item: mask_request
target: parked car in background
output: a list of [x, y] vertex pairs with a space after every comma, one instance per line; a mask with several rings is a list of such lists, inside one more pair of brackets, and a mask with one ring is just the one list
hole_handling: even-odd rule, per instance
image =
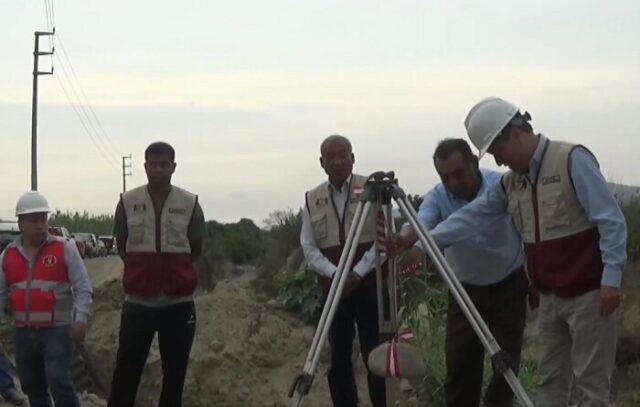
[[108, 251], [105, 244], [102, 240], [98, 239], [97, 242], [98, 245], [97, 250], [97, 256], [104, 257], [105, 257], [108, 255]]
[[115, 241], [115, 237], [111, 235], [100, 235], [102, 236], [98, 236], [98, 240], [102, 241], [105, 244], [107, 251], [108, 254], [115, 254], [117, 251], [117, 247]]
[[85, 253], [88, 258], [95, 257], [99, 255], [98, 250], [98, 242], [96, 236], [92, 233], [81, 232], [77, 232], [72, 234], [75, 239], [82, 241], [85, 245]]
[[14, 221], [0, 221], [0, 253], [5, 249], [7, 245], [13, 241], [16, 237], [20, 235], [20, 232], [18, 227], [18, 223]]
[[66, 239], [73, 239], [75, 242], [79, 252], [82, 258], [85, 258], [85, 245], [84, 241], [74, 239], [70, 233], [67, 228], [58, 226], [49, 226], [49, 233], [52, 235], [62, 237]]

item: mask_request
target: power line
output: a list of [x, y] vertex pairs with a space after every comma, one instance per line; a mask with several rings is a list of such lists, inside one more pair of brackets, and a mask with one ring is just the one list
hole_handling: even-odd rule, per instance
[[[61, 68], [65, 78], [72, 92], [79, 107], [91, 129], [93, 130], [93, 134], [100, 143], [101, 147], [108, 155], [112, 155], [113, 153], [109, 151], [105, 143], [99, 135], [82, 102], [79, 96], [63, 62], [57, 53], [56, 57]], [[115, 156], [111, 156], [112, 159], [117, 157], [117, 153]]]
[[49, 11], [48, 0], [44, 0], [45, 9], [46, 25], [48, 31], [50, 31], [50, 20]]
[[115, 168], [118, 168], [113, 161], [110, 161], [96, 142], [75, 105], [71, 99], [62, 81], [58, 75], [53, 75], [55, 76], [67, 99], [74, 111], [86, 133], [89, 137], [96, 148], [106, 163]]
[[[50, 2], [50, 0], [44, 0], [45, 8], [45, 12], [47, 31], [51, 32], [53, 27], [55, 26], [53, 22], [52, 16], [53, 10], [53, 6]], [[48, 41], [49, 39], [49, 44], [50, 48], [53, 48], [53, 44], [51, 36], [49, 36]]]
[[52, 23], [52, 28], [55, 29], [55, 14], [54, 9], [53, 0], [49, 0], [50, 2], [50, 12]]
[[64, 57], [78, 86], [77, 86], [80, 92], [83, 97], [86, 104], [97, 126], [100, 130], [102, 136], [107, 142], [108, 147], [110, 147], [111, 151], [116, 157], [120, 155], [118, 149], [115, 144], [104, 129], [89, 100], [77, 75], [74, 67], [66, 51], [63, 40], [59, 33], [57, 33], [58, 42], [62, 51]]

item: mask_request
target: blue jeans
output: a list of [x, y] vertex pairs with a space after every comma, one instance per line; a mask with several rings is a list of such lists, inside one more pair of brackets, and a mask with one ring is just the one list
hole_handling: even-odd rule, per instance
[[69, 326], [62, 327], [42, 328], [16, 328], [14, 335], [14, 345], [17, 369], [23, 392], [27, 395], [31, 407], [52, 407], [50, 393], [57, 407], [81, 407], [70, 374], [70, 368], [73, 349]]
[[7, 358], [4, 353], [0, 352], [0, 395], [5, 395], [8, 391], [16, 389], [13, 379], [12, 375], [13, 371], [11, 364]]

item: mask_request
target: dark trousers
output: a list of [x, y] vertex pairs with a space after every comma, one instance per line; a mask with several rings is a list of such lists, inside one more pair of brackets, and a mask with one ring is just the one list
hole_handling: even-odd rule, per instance
[[2, 351], [0, 351], [0, 395], [4, 396], [6, 394], [11, 391], [16, 391], [16, 386], [13, 379], [12, 372], [13, 374], [13, 369], [10, 362]]
[[[329, 332], [329, 339], [331, 351], [331, 365], [328, 376], [331, 398], [335, 407], [354, 407], [358, 405], [358, 398], [352, 358], [353, 341], [355, 337], [355, 325], [357, 325], [361, 353], [366, 365], [369, 353], [380, 343], [378, 330], [377, 299], [376, 284], [367, 284], [359, 287], [346, 298], [341, 299]], [[376, 377], [369, 372], [367, 378], [370, 399], [374, 407], [385, 407], [385, 378]]]
[[52, 407], [51, 396], [56, 407], [79, 407], [80, 403], [71, 377], [70, 370], [73, 348], [70, 332], [70, 326], [60, 326], [62, 327], [38, 328], [16, 328], [13, 338], [18, 376], [23, 390], [27, 396], [31, 407]]
[[[484, 358], [485, 352], [482, 344], [453, 297], [449, 293], [449, 302], [447, 314], [447, 329], [445, 351], [447, 374], [445, 384], [445, 398], [449, 407], [472, 407], [480, 405], [483, 376]], [[463, 285], [469, 296], [502, 349], [511, 356], [515, 373], [517, 374], [520, 361], [523, 334], [526, 317], [526, 295], [528, 288], [528, 281], [523, 270], [517, 270], [500, 282], [486, 286]], [[501, 373], [495, 370], [484, 396], [484, 406], [489, 407], [513, 406], [513, 393]]]
[[163, 407], [180, 407], [182, 403], [182, 395], [191, 346], [194, 338], [196, 323], [194, 302], [188, 302], [162, 307], [148, 307], [125, 302], [123, 306], [119, 336], [119, 345], [108, 405], [110, 407], [133, 407], [142, 373], [154, 335], [158, 332], [158, 341], [161, 358], [163, 374], [162, 389], [158, 406]]

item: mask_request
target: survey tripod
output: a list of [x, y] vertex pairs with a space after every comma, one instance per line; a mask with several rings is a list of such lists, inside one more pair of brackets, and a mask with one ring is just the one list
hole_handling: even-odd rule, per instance
[[[489, 353], [494, 366], [503, 376], [522, 405], [529, 407], [533, 407], [533, 404], [513, 371], [513, 363], [509, 354], [502, 350], [428, 231], [420, 222], [416, 212], [403, 190], [399, 187], [394, 172], [375, 172], [367, 179], [353, 218], [337, 268], [302, 372], [296, 377], [288, 395], [293, 398], [292, 407], [301, 407], [312, 385], [323, 345], [326, 341], [348, 274], [353, 262], [360, 237], [367, 221], [371, 221], [369, 214], [373, 205], [378, 210], [385, 206], [387, 231], [393, 231], [393, 217], [391, 213], [392, 200], [396, 202], [401, 212], [415, 231], [419, 240], [449, 289], [452, 296], [458, 304], [484, 347]], [[397, 329], [396, 317], [396, 291], [394, 286], [389, 292], [390, 320], [381, 322], [380, 331], [384, 332], [390, 328]], [[378, 313], [379, 321], [383, 318], [381, 294], [383, 290], [379, 238], [376, 243], [376, 267], [378, 291]], [[389, 273], [389, 281], [395, 280], [393, 266]]]

